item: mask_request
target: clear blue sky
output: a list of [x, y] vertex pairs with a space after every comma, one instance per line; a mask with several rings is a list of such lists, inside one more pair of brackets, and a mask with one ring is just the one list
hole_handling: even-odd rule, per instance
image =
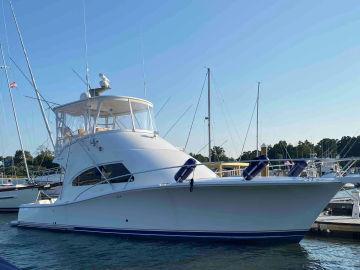
[[[157, 119], [159, 131], [163, 134], [191, 103], [193, 107], [166, 138], [176, 145], [183, 148], [205, 73], [204, 66], [210, 66], [214, 75], [213, 86], [214, 144], [223, 144], [229, 155], [239, 155], [256, 96], [257, 81], [261, 81], [260, 143], [272, 144], [282, 138], [292, 143], [307, 139], [315, 142], [324, 137], [339, 138], [344, 135], [358, 135], [360, 128], [358, 118], [360, 111], [360, 1], [337, 1], [213, 1], [202, 0], [192, 1], [96, 1], [86, 0], [88, 40], [88, 56], [92, 85], [98, 84], [98, 72], [103, 72], [110, 78], [112, 85], [112, 94], [143, 97], [143, 69], [142, 60], [144, 55], [148, 97], [158, 110], [168, 97], [173, 96]], [[72, 72], [72, 67], [84, 75], [84, 37], [82, 0], [72, 1], [13, 0], [39, 87], [45, 97], [59, 103], [66, 103], [79, 98], [85, 87]], [[31, 88], [12, 66], [11, 78], [18, 82], [19, 87], [14, 91], [25, 147], [33, 152], [46, 140], [46, 134], [36, 102], [25, 97], [34, 95]], [[2, 153], [9, 154], [19, 148], [11, 113], [4, 75], [2, 73], [0, 82], [2, 103], [1, 114], [0, 145]], [[206, 143], [206, 100], [203, 98], [187, 151], [197, 151]], [[25, 66], [8, 5], [5, 0], [5, 17], [11, 54], [25, 70]], [[253, 125], [245, 149], [253, 149], [255, 145], [255, 130]], [[3, 24], [0, 23], [1, 41], [6, 42]]]

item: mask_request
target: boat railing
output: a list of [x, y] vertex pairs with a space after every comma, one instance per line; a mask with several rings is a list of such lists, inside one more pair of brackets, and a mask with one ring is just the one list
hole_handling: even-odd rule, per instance
[[75, 202], [81, 195], [82, 195], [86, 192], [95, 187], [101, 184], [108, 183], [111, 185], [111, 182], [117, 179], [129, 176], [128, 180], [125, 185], [124, 188], [125, 189], [128, 183], [134, 181], [134, 176], [136, 175], [143, 174], [160, 171], [174, 169], [185, 167], [189, 167], [206, 166], [206, 164], [198, 163], [199, 164], [189, 165], [185, 165], [173, 166], [165, 167], [154, 169], [136, 172], [122, 175], [110, 178], [107, 178], [95, 184], [90, 186], [79, 193], [74, 199]]
[[20, 185], [27, 184], [27, 179], [25, 178], [3, 178], [1, 179], [0, 180], [0, 185]]
[[53, 176], [58, 175], [62, 175], [63, 173], [62, 169], [59, 167], [55, 167], [57, 168], [52, 168], [43, 170], [33, 171], [31, 175], [32, 175], [32, 180], [36, 182], [46, 183], [50, 183], [55, 182], [50, 178]]
[[238, 169], [239, 168], [235, 169], [229, 170], [216, 171], [214, 172], [218, 175], [216, 176], [222, 177], [226, 177], [241, 176], [243, 171], [243, 169]]
[[[116, 179], [124, 177], [129, 176], [127, 183], [132, 182], [135, 175], [143, 174], [153, 172], [166, 170], [180, 168], [185, 166], [183, 165], [180, 165], [176, 166], [172, 166], [159, 168], [150, 170], [140, 171], [139, 172], [131, 173], [123, 175], [105, 179], [91, 186], [90, 186], [79, 193], [74, 199], [75, 202], [81, 195], [82, 195], [91, 189], [99, 185], [107, 182], [109, 184]], [[206, 166], [209, 164], [199, 163], [198, 164], [190, 165], [188, 166], [196, 166], [194, 167], [201, 166]], [[289, 159], [275, 159], [269, 161], [278, 161], [276, 162], [282, 161], [286, 161]], [[342, 158], [341, 161], [348, 160], [354, 160], [354, 158]], [[258, 160], [245, 160], [241, 162], [251, 162], [256, 161]], [[305, 159], [293, 159], [293, 161], [301, 160], [301, 161]], [[356, 160], [360, 160], [358, 157]], [[123, 188], [126, 188], [126, 184], [125, 187]]]
[[33, 177], [41, 176], [50, 175], [56, 174], [61, 172], [61, 168], [60, 167], [56, 167], [54, 168], [47, 169], [32, 171], [31, 173]]

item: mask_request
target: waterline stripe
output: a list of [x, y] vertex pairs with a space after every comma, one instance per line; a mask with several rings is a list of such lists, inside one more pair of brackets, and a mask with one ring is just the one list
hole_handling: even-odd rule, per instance
[[98, 228], [84, 227], [71, 227], [55, 225], [37, 224], [21, 223], [16, 225], [20, 227], [25, 227], [42, 229], [59, 230], [93, 233], [114, 234], [130, 236], [142, 236], [165, 237], [193, 238], [233, 239], [255, 239], [278, 238], [302, 238], [308, 230], [292, 231], [283, 231], [261, 232], [215, 232], [193, 231], [168, 231], [146, 230], [115, 229]]
[[184, 237], [200, 237], [223, 238], [245, 238], [243, 239], [252, 238], [256, 238], [289, 237], [300, 237], [304, 236], [307, 231], [294, 231], [272, 232], [212, 232], [190, 231], [158, 231], [136, 230], [107, 229], [98, 228], [74, 227], [73, 230], [76, 231], [90, 232], [107, 233], [119, 234], [128, 235], [141, 235], [145, 236], [147, 235], [151, 236]]

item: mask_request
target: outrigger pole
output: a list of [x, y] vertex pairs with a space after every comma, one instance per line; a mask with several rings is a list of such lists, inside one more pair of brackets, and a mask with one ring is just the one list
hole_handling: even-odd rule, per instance
[[11, 0], [9, 0], [9, 3], [11, 8], [12, 14], [17, 30], [17, 31], [24, 55], [30, 75], [33, 88], [35, 92], [38, 102], [42, 115], [48, 134], [52, 145], [55, 150], [55, 145], [52, 136], [48, 121], [46, 117], [44, 109], [41, 101], [39, 92], [31, 67], [27, 52], [24, 43], [20, 29], [18, 24], [13, 6]]
[[30, 180], [30, 176], [27, 163], [26, 157], [24, 149], [21, 135], [18, 122], [15, 106], [14, 99], [13, 100], [12, 90], [10, 84], [10, 82], [8, 72], [7, 68], [8, 69], [5, 58], [2, 45], [0, 42], [0, 47], [3, 64], [4, 69], [6, 77], [8, 89], [12, 106], [12, 109], [15, 122], [18, 136], [19, 141], [23, 157], [28, 181]]

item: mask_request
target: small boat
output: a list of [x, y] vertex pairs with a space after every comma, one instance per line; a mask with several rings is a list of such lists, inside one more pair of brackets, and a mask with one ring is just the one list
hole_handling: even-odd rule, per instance
[[38, 194], [38, 189], [36, 186], [25, 183], [21, 184], [12, 183], [14, 182], [10, 179], [0, 185], [0, 212], [14, 212], [18, 211], [20, 205], [23, 204], [36, 201]]
[[56, 122], [56, 142], [54, 162], [58, 163], [64, 170], [62, 189], [58, 199], [44, 200], [40, 199], [33, 203], [21, 205], [17, 220], [12, 224], [21, 227], [112, 234], [131, 236], [234, 240], [259, 240], [299, 242], [321, 212], [343, 184], [339, 178], [256, 177], [264, 161], [252, 163], [246, 171], [246, 177], [234, 177], [220, 178], [211, 170], [162, 138], [157, 131], [153, 114], [153, 104], [149, 101], [133, 97], [117, 96], [107, 96], [98, 94], [93, 95], [83, 94], [79, 100], [55, 108]]

